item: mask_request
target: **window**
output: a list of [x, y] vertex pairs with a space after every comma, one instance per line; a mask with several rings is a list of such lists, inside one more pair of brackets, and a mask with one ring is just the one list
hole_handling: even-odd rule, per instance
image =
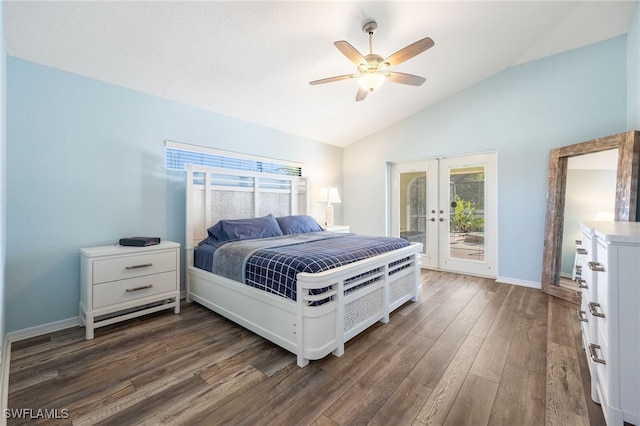
[[243, 170], [274, 174], [279, 175], [298, 176], [302, 176], [302, 164], [263, 157], [254, 156], [193, 145], [186, 144], [172, 141], [165, 141], [165, 154], [166, 168], [170, 170], [185, 170], [186, 164], [192, 164], [224, 168], [236, 170]]

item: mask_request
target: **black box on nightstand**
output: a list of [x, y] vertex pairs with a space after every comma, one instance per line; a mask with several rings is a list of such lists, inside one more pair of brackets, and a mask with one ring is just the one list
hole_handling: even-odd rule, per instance
[[130, 237], [126, 238], [121, 238], [118, 243], [123, 246], [137, 246], [142, 247], [160, 244], [161, 240], [159, 237]]

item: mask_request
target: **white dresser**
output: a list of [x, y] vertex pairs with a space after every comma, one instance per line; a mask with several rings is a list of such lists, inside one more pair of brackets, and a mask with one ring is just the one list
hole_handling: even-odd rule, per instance
[[128, 247], [116, 245], [86, 248], [81, 249], [81, 285], [80, 318], [86, 329], [86, 339], [92, 339], [96, 328], [164, 309], [173, 308], [175, 313], [179, 313], [180, 305], [179, 270], [179, 243], [164, 241], [157, 245], [142, 247]]
[[582, 258], [582, 277], [577, 282], [582, 291], [582, 303], [578, 314], [581, 324], [583, 342], [591, 375], [592, 399], [601, 405], [608, 425], [623, 425], [624, 421], [640, 426], [640, 222], [584, 222], [582, 226], [582, 247], [587, 251]]

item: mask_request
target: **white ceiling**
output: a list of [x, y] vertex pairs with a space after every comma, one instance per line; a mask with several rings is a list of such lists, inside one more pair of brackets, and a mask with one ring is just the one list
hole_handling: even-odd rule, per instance
[[[511, 66], [614, 37], [626, 33], [635, 1], [592, 1], [496, 1], [342, 2], [298, 1], [134, 2], [4, 1], [6, 50], [9, 55], [162, 97], [318, 141], [345, 146], [440, 101]], [[379, 26], [373, 40], [374, 52], [384, 57], [417, 40], [429, 35], [436, 46], [392, 70], [420, 75], [428, 79], [420, 88], [388, 83], [361, 102], [355, 102], [357, 82], [350, 80], [310, 87], [308, 81], [355, 72], [355, 66], [332, 45], [335, 40], [346, 40], [366, 55], [369, 41], [361, 28], [366, 21], [376, 20]]]

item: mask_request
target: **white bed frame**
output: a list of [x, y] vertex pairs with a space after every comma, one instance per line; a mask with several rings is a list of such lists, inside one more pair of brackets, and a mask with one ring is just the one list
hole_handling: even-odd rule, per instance
[[[188, 166], [186, 192], [186, 239], [187, 301], [194, 301], [218, 313], [297, 355], [297, 364], [302, 368], [312, 360], [320, 359], [331, 353], [341, 357], [346, 342], [378, 321], [387, 323], [391, 312], [409, 300], [416, 301], [420, 290], [420, 259], [421, 245], [414, 243], [407, 247], [317, 274], [301, 273], [297, 274], [297, 302], [274, 295], [194, 267], [194, 248], [207, 234], [207, 229], [219, 220], [264, 216], [270, 213], [276, 216], [307, 213], [307, 181], [305, 177], [283, 176], [263, 173], [243, 172], [199, 166]], [[311, 289], [330, 287], [330, 291], [319, 296], [310, 294]], [[333, 300], [318, 306], [309, 306], [310, 302], [332, 296]], [[369, 281], [367, 285], [345, 294], [348, 289]]]

